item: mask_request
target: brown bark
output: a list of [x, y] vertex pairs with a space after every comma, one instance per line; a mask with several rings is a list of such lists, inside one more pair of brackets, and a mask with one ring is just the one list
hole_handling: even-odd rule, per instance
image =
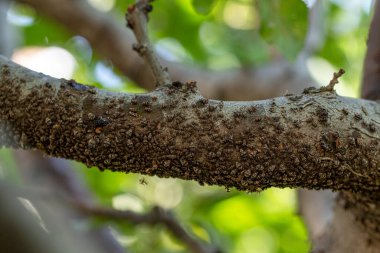
[[147, 94], [135, 95], [102, 91], [79, 84], [74, 81], [59, 80], [25, 69], [1, 57], [0, 100], [1, 145], [26, 149], [39, 149], [49, 155], [81, 161], [89, 166], [97, 166], [102, 169], [195, 180], [201, 183], [216, 184], [248, 191], [259, 191], [272, 186], [281, 187], [302, 187], [312, 189], [348, 190], [354, 192], [360, 192], [369, 196], [379, 189], [380, 175], [378, 171], [380, 138], [379, 103], [340, 97], [333, 92], [323, 92], [311, 89], [301, 95], [293, 95], [255, 102], [224, 102], [205, 99], [198, 94], [193, 84], [174, 83]]

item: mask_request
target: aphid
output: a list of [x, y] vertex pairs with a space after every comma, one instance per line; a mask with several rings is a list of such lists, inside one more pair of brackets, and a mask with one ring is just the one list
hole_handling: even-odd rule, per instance
[[145, 178], [144, 177], [139, 179], [139, 183], [142, 185], [147, 185], [148, 184]]
[[51, 119], [47, 117], [45, 120], [45, 122], [48, 126], [49, 125], [53, 122], [52, 121]]
[[374, 123], [370, 123], [369, 126], [370, 133], [371, 132], [375, 132], [376, 131], [376, 127]]
[[137, 117], [138, 116], [137, 113], [129, 111], [128, 114], [133, 117]]
[[252, 113], [256, 112], [256, 107], [254, 106], [250, 106], [248, 109], [249, 114], [250, 113]]
[[88, 113], [87, 116], [89, 120], [94, 120], [96, 116], [92, 113]]
[[145, 101], [141, 104], [145, 107], [152, 105], [151, 104], [151, 102], [149, 101]]
[[197, 102], [196, 102], [198, 106], [203, 106], [207, 104], [208, 103], [208, 99], [204, 98], [199, 99]]
[[358, 121], [363, 119], [362, 115], [358, 113], [355, 113], [354, 118], [354, 119]]
[[94, 87], [91, 87], [86, 91], [91, 94], [96, 94], [96, 91]]
[[191, 89], [197, 88], [196, 87], [196, 81], [192, 80], [187, 82], [186, 81], [186, 85]]
[[210, 112], [215, 111], [216, 107], [211, 105], [209, 105], [208, 109]]
[[143, 45], [136, 43], [135, 42], [132, 46], [133, 50], [137, 52], [140, 55], [144, 55], [147, 49], [147, 47]]
[[139, 102], [137, 102], [137, 97], [136, 96], [131, 99], [131, 104], [135, 105]]

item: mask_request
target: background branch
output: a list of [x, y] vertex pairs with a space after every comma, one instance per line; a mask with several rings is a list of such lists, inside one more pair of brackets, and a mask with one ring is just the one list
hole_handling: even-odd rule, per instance
[[[97, 253], [123, 253], [127, 252], [119, 243], [109, 228], [105, 226], [101, 226], [95, 227], [91, 226], [89, 220], [79, 211], [67, 204], [67, 199], [94, 205], [96, 201], [94, 197], [84, 185], [74, 172], [68, 162], [62, 159], [51, 158], [43, 157], [41, 153], [36, 151], [28, 151], [18, 150], [14, 152], [17, 164], [27, 193], [26, 197], [37, 209], [50, 232], [55, 244], [61, 240], [64, 244], [74, 244], [79, 241], [90, 244], [95, 248]], [[73, 224], [82, 224], [83, 228], [78, 230]], [[20, 196], [24, 196], [21, 191]]]
[[380, 99], [380, 2], [377, 0], [375, 4], [374, 14], [369, 31], [367, 43], [367, 50], [365, 58], [364, 65], [362, 85], [362, 97], [373, 100]]

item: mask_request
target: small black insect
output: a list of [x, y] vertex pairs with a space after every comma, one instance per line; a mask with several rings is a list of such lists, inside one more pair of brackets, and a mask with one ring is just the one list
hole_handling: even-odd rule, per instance
[[81, 91], [87, 91], [89, 88], [86, 86], [82, 84], [76, 82], [76, 81], [72, 79], [67, 82], [69, 86], [76, 90]]
[[109, 120], [100, 116], [96, 116], [93, 120], [94, 127], [103, 127], [109, 124], [110, 122]]
[[144, 10], [147, 14], [148, 13], [153, 11], [153, 6], [151, 4], [147, 4], [144, 8]]
[[144, 177], [142, 178], [140, 178], [139, 181], [141, 185], [147, 185], [148, 183]]
[[175, 81], [172, 83], [172, 87], [173, 86], [177, 88], [181, 88], [183, 84], [179, 81]]

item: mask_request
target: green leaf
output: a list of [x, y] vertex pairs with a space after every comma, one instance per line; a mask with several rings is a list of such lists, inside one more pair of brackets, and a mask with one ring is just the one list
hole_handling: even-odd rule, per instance
[[217, 1], [218, 0], [192, 0], [192, 4], [194, 9], [200, 14], [207, 15], [211, 12]]
[[290, 0], [286, 1], [278, 0], [268, 0], [264, 1], [258, 1], [257, 3], [261, 20], [259, 31], [264, 40], [273, 45], [289, 60], [294, 60], [303, 46], [307, 30], [307, 18], [308, 10], [305, 4], [299, 0]]

